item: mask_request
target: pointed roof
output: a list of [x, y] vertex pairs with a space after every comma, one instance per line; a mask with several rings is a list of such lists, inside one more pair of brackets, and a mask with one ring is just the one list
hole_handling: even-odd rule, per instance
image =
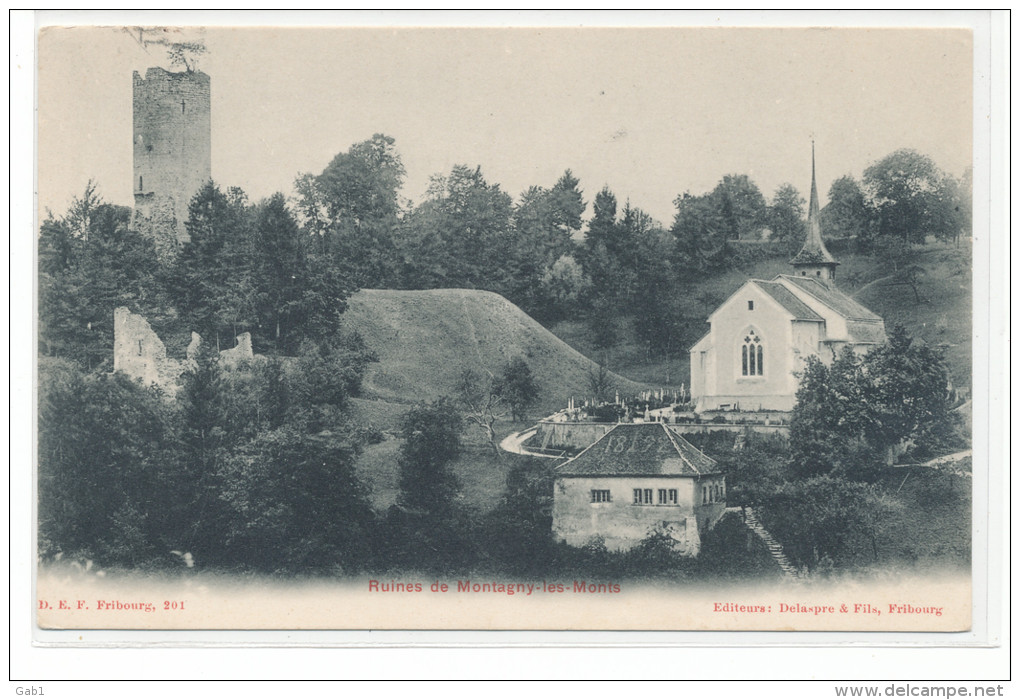
[[808, 220], [808, 228], [806, 238], [803, 246], [799, 253], [790, 261], [792, 265], [806, 264], [827, 264], [838, 265], [839, 263], [834, 259], [825, 246], [820, 234], [820, 210], [818, 200], [815, 171], [815, 162], [814, 143], [812, 140], [812, 176]]
[[719, 473], [716, 462], [693, 446], [680, 435], [663, 424], [664, 423], [621, 423], [616, 425], [594, 443], [572, 459], [556, 468], [557, 476], [696, 476]]
[[782, 284], [772, 281], [750, 280], [755, 284], [793, 316], [795, 320], [824, 321], [823, 317], [819, 315]]
[[778, 275], [774, 281], [783, 280], [802, 290], [847, 319], [877, 322], [883, 321], [881, 317], [865, 307], [840, 290], [813, 277], [804, 277], [792, 275]]

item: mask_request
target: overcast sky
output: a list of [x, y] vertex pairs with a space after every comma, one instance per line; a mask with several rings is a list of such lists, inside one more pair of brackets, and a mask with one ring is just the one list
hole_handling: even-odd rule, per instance
[[[241, 186], [253, 200], [280, 191], [292, 195], [294, 178], [301, 172], [320, 172], [336, 154], [378, 132], [394, 137], [407, 172], [403, 196], [419, 202], [432, 174], [448, 172], [454, 164], [480, 165], [486, 178], [516, 198], [530, 185], [551, 186], [566, 168], [575, 172], [589, 204], [603, 184], [668, 225], [673, 216], [673, 199], [681, 192], [704, 193], [726, 173], [749, 173], [768, 198], [782, 182], [791, 182], [806, 197], [810, 183], [810, 143], [816, 139], [819, 187], [823, 205], [831, 181], [847, 173], [859, 178], [866, 166], [898, 148], [913, 148], [931, 156], [945, 170], [959, 177], [972, 161], [972, 47], [970, 31], [939, 29], [457, 29], [300, 29], [206, 28], [203, 35], [209, 51], [199, 62], [212, 84], [212, 173], [218, 184]], [[39, 204], [60, 214], [91, 176], [109, 202], [132, 202], [131, 72], [167, 63], [161, 47], [142, 48], [129, 34], [108, 27], [54, 28], [44, 29], [39, 38]]]

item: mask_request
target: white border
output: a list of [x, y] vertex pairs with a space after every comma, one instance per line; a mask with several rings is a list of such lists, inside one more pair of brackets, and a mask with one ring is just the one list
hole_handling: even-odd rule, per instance
[[[20, 344], [11, 348], [10, 406], [20, 408], [11, 415], [11, 639], [11, 676], [23, 679], [76, 678], [272, 678], [518, 677], [855, 678], [1004, 678], [1008, 672], [1009, 630], [1005, 621], [1008, 492], [1005, 382], [1009, 370], [1001, 354], [989, 359], [989, 349], [1008, 343], [1005, 288], [1008, 241], [1006, 154], [1010, 138], [1006, 127], [1009, 18], [1004, 12], [801, 12], [591, 13], [548, 12], [530, 13], [292, 13], [164, 12], [48, 12], [37, 15], [20, 11], [11, 14], [11, 228], [11, 289], [11, 328]], [[675, 24], [711, 26], [918, 26], [970, 26], [975, 31], [975, 202], [988, 201], [989, 207], [974, 207], [975, 463], [986, 457], [992, 468], [983, 483], [975, 476], [975, 514], [988, 513], [987, 522], [975, 516], [975, 631], [951, 636], [956, 643], [973, 644], [982, 640], [1003, 645], [993, 649], [911, 647], [947, 642], [947, 635], [798, 633], [796, 637], [775, 633], [451, 633], [433, 632], [329, 634], [347, 644], [498, 645], [501, 650], [406, 648], [371, 654], [354, 650], [329, 654], [301, 649], [139, 649], [128, 653], [107, 649], [58, 650], [32, 645], [31, 577], [30, 504], [34, 412], [26, 409], [34, 390], [33, 293], [33, 239], [17, 233], [34, 229], [33, 182], [25, 178], [26, 164], [34, 161], [34, 114], [24, 107], [34, 103], [34, 43], [37, 22], [89, 24], [164, 24], [305, 25], [321, 23], [507, 26], [525, 24], [612, 26], [627, 24]], [[255, 643], [275, 646], [327, 643], [321, 633], [180, 633], [184, 643]], [[550, 643], [611, 645], [612, 649], [505, 648], [515, 644], [542, 645]], [[762, 643], [792, 646], [808, 643], [839, 644], [839, 649], [748, 647]], [[644, 647], [675, 644], [741, 645], [732, 649]], [[987, 234], [997, 235], [994, 257]], [[174, 641], [165, 633], [158, 633], [164, 643]]]

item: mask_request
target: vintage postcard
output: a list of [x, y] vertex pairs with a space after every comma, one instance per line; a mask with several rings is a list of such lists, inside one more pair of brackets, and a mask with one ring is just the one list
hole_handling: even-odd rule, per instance
[[478, 630], [966, 632], [973, 629], [976, 481], [987, 485], [988, 459], [974, 438], [974, 35], [971, 28], [921, 27], [210, 27], [53, 25], [38, 31], [36, 625], [49, 630]]

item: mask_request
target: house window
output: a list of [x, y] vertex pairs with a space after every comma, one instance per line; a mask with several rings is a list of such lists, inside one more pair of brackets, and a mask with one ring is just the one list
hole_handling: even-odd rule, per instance
[[611, 502], [611, 497], [610, 490], [606, 489], [591, 489], [591, 503], [606, 503]]
[[658, 505], [677, 505], [678, 501], [678, 489], [658, 489]]
[[633, 489], [634, 505], [651, 505], [653, 502], [653, 489]]
[[141, 176], [139, 176], [139, 190], [140, 192], [143, 191], [143, 177]]
[[185, 102], [183, 99], [181, 102], [182, 114], [186, 113], [185, 112]]
[[707, 486], [703, 486], [703, 504], [709, 503], [708, 502], [708, 490]]
[[667, 504], [667, 493], [666, 489], [658, 489], [658, 504], [663, 505]]
[[754, 308], [754, 304], [753, 300], [748, 300], [747, 305], [748, 303], [748, 310], [753, 312]]
[[816, 272], [816, 276], [820, 277], [821, 275], [821, 270], [817, 270]]
[[678, 489], [668, 489], [668, 505], [678, 505]]
[[763, 375], [763, 351], [762, 342], [753, 329], [744, 337], [741, 352], [741, 367], [743, 376], [759, 376]]

